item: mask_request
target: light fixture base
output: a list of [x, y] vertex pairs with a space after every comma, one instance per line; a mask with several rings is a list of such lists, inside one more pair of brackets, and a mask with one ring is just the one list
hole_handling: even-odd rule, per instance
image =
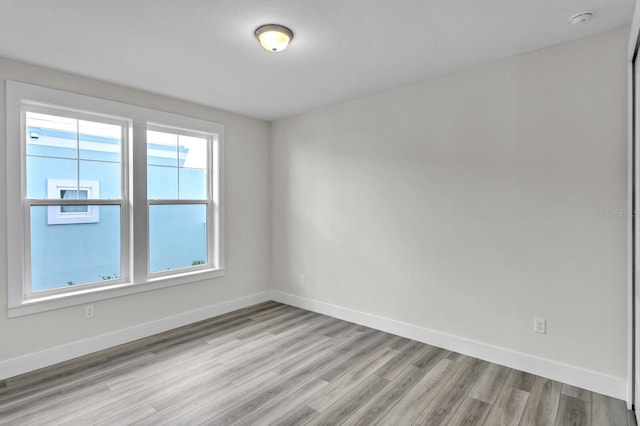
[[258, 27], [255, 31], [255, 35], [264, 49], [270, 52], [279, 52], [285, 49], [293, 39], [294, 35], [290, 29], [284, 26], [277, 24], [269, 24]]

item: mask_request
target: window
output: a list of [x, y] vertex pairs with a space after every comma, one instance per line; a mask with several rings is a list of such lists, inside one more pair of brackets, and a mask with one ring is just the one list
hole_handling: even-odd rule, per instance
[[[99, 198], [99, 181], [78, 181], [55, 179], [47, 179], [47, 199], [73, 200], [77, 199], [86, 200], [94, 198]], [[48, 216], [47, 224], [51, 225], [85, 223], [95, 223], [99, 222], [99, 206], [92, 206], [86, 205], [72, 205], [48, 206]]]
[[[212, 206], [207, 183], [208, 157], [208, 148], [211, 144], [210, 137], [156, 126], [150, 126], [147, 130], [147, 182], [162, 182], [162, 186], [150, 184], [146, 187], [149, 206], [149, 261], [151, 273], [162, 273], [166, 271], [206, 264], [208, 259], [207, 212]], [[176, 253], [176, 246], [181, 247], [180, 252]]]
[[181, 116], [14, 82], [7, 82], [7, 183], [9, 229], [8, 246], [13, 248], [9, 256], [9, 316], [15, 316], [224, 275], [222, 197], [221, 184], [223, 127], [218, 124]]

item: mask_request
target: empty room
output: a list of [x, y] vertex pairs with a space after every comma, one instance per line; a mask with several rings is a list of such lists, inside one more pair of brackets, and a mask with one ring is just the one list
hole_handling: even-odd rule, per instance
[[640, 35], [640, 6], [633, 0], [229, 0], [47, 1], [1, 0], [0, 5], [0, 351], [0, 425], [636, 425], [640, 396], [640, 225], [634, 213], [640, 208], [640, 68], [636, 64]]

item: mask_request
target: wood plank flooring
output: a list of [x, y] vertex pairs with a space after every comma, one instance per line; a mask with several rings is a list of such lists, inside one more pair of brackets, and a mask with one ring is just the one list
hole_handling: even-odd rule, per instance
[[0, 425], [153, 425], [169, 424], [246, 425], [536, 425], [554, 425], [635, 426], [633, 416], [622, 401], [529, 374], [325, 316], [273, 302], [269, 302], [0, 382]]

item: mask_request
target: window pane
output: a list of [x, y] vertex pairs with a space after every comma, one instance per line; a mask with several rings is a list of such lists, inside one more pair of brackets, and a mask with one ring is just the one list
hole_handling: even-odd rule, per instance
[[97, 182], [98, 186], [95, 191], [91, 191], [89, 199], [119, 199], [122, 197], [121, 192], [121, 163], [116, 163], [89, 161], [83, 161], [79, 161], [80, 173], [80, 186], [82, 189], [84, 182]]
[[122, 126], [90, 121], [78, 120], [79, 136], [79, 150], [80, 158], [93, 160], [117, 162], [121, 162], [121, 150]]
[[179, 137], [180, 168], [181, 167], [203, 169], [207, 168], [207, 138], [194, 137], [181, 135]]
[[208, 156], [207, 151], [208, 142], [206, 138], [195, 137], [179, 135], [179, 147], [181, 160], [179, 174], [179, 199], [207, 199], [207, 184], [206, 173]]
[[194, 199], [203, 200], [207, 199], [207, 189], [206, 170], [179, 168], [179, 199]]
[[176, 133], [147, 130], [148, 199], [207, 199], [207, 176], [209, 140], [203, 137], [188, 136]]
[[173, 167], [153, 166], [148, 166], [147, 171], [147, 191], [149, 199], [178, 199], [178, 169]]
[[54, 179], [68, 182], [71, 187], [77, 186], [77, 161], [73, 160], [52, 158], [36, 157], [27, 157], [26, 161], [27, 175], [27, 198], [38, 199], [45, 199], [50, 198], [55, 199], [59, 199], [59, 192], [49, 194], [48, 189], [48, 181]]
[[26, 112], [26, 131], [27, 155], [33, 155], [68, 158], [77, 158], [77, 145], [78, 135], [77, 120], [69, 118], [31, 112]]
[[159, 272], [198, 265], [207, 262], [207, 240], [206, 205], [200, 204], [192, 204], [188, 205], [149, 205], [149, 259], [151, 272]]
[[111, 279], [119, 278], [121, 268], [120, 261], [120, 206], [85, 206], [89, 209], [100, 209], [99, 222], [93, 223], [79, 223], [59, 225], [48, 225], [49, 208], [59, 209], [64, 206], [32, 206], [30, 227], [31, 237], [31, 289], [35, 292], [52, 289], [63, 288]]
[[178, 165], [178, 156], [177, 152], [178, 144], [178, 135], [174, 134], [149, 130], [147, 132], [147, 165], [153, 165], [177, 167]]

